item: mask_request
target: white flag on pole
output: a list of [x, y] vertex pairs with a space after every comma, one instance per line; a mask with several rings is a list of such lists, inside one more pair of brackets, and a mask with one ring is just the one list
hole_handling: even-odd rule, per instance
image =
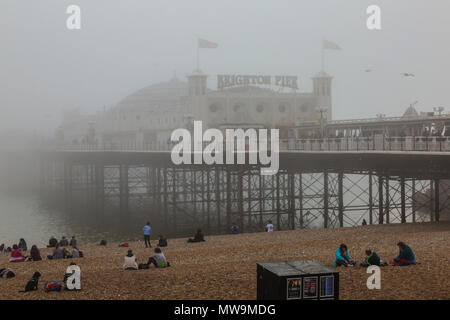
[[323, 40], [323, 49], [324, 49], [341, 50], [340, 46], [335, 43], [331, 41], [325, 40]]

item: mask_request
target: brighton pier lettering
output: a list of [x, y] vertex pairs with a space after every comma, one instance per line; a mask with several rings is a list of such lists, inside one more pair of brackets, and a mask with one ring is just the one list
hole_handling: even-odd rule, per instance
[[274, 85], [282, 87], [286, 87], [294, 89], [298, 89], [297, 78], [296, 76], [279, 76], [255, 75], [217, 75], [217, 86], [219, 90], [229, 87], [236, 86], [261, 85], [268, 85], [266, 86]]

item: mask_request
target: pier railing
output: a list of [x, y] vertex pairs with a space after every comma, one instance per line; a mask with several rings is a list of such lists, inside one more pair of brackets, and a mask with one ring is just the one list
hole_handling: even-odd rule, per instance
[[[397, 137], [387, 137], [377, 136], [375, 137], [352, 137], [334, 138], [312, 139], [280, 139], [279, 150], [282, 151], [412, 151], [435, 152], [450, 152], [450, 137], [419, 137], [415, 136]], [[61, 145], [57, 147], [57, 151], [104, 152], [110, 151], [133, 152], [170, 151], [174, 147], [175, 143], [164, 142], [142, 143], [131, 142], [129, 143], [117, 143], [110, 142], [101, 144], [79, 144]], [[210, 144], [208, 141], [201, 146], [203, 148]], [[248, 150], [248, 143], [245, 148]], [[270, 142], [268, 145], [270, 149]]]

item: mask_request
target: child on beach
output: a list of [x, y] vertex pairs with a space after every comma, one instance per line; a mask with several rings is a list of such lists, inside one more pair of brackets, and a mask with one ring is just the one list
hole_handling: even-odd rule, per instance
[[127, 254], [124, 258], [124, 262], [123, 269], [126, 270], [138, 270], [137, 258], [136, 257], [133, 253], [132, 250], [128, 250]]
[[369, 249], [365, 251], [366, 255], [366, 257], [364, 261], [361, 264], [362, 267], [367, 267], [373, 265], [380, 266], [381, 264], [381, 260], [379, 256], [377, 255], [375, 251]]
[[351, 260], [350, 259], [347, 247], [345, 244], [341, 244], [339, 248], [336, 251], [336, 258], [334, 264], [335, 267], [343, 266], [347, 267], [349, 266], [351, 267], [355, 265], [356, 263], [355, 261]]
[[148, 265], [153, 264], [154, 264], [156, 268], [168, 267], [171, 265], [167, 261], [163, 253], [162, 253], [160, 248], [155, 248], [154, 251], [155, 253], [149, 258], [147, 263]]

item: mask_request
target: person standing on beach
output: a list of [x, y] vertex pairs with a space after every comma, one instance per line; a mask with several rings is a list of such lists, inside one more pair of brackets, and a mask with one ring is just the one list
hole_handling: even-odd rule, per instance
[[232, 224], [231, 230], [232, 234], [238, 234], [239, 232], [239, 228], [234, 221]]
[[150, 222], [146, 222], [148, 223], [143, 227], [144, 239], [146, 248], [150, 247], [151, 249], [150, 235], [151, 231]]

